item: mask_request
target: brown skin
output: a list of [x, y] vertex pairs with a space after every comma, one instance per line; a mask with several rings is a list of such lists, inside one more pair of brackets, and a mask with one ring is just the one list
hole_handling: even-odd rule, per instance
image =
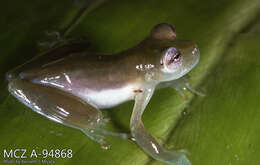
[[[141, 71], [136, 69], [136, 66], [140, 64], [152, 64], [157, 68], [161, 68], [160, 60], [165, 49], [171, 46], [178, 46], [180, 50], [194, 49], [197, 46], [191, 41], [176, 41], [166, 40], [160, 41], [149, 37], [140, 43], [135, 47], [115, 55], [100, 55], [86, 51], [83, 44], [66, 45], [62, 47], [49, 52], [50, 56], [54, 54], [55, 58], [48, 59], [49, 63], [41, 59], [36, 61], [43, 63], [30, 66], [33, 68], [28, 69], [29, 64], [15, 71], [23, 78], [31, 81], [36, 79], [36, 82], [41, 84], [39, 81], [49, 77], [61, 76], [62, 78], [58, 80], [58, 83], [66, 86], [67, 82], [65, 81], [62, 73], [68, 74], [72, 81], [75, 82], [75, 89], [79, 89], [84, 86], [98, 91], [108, 88], [117, 88], [132, 82], [140, 81], [144, 81], [144, 75], [148, 70]], [[61, 60], [62, 55], [64, 59]]]

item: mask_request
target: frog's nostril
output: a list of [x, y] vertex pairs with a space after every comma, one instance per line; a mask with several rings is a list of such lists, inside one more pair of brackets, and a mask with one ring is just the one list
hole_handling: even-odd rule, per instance
[[195, 54], [199, 53], [199, 49], [196, 47], [195, 47], [192, 52], [192, 55], [197, 55]]

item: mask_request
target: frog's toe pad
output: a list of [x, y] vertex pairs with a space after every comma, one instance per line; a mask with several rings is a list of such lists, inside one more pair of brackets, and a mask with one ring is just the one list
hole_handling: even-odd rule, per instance
[[186, 156], [187, 155], [182, 154], [184, 155], [181, 155], [177, 162], [174, 164], [172, 165], [192, 165], [190, 161]]
[[206, 96], [203, 92], [199, 91], [195, 90], [197, 89], [192, 88], [188, 82], [187, 81], [184, 85], [184, 87], [190, 91], [190, 92], [199, 96], [203, 96], [201, 97]]
[[170, 165], [192, 165], [190, 161], [185, 154], [177, 152], [176, 154], [176, 152], [172, 152], [172, 156], [167, 160], [164, 162]]
[[173, 161], [168, 163], [168, 164], [173, 165], [192, 165], [190, 161], [186, 156], [187, 155], [181, 154], [178, 158], [177, 160], [173, 160]]
[[111, 122], [111, 118], [107, 117], [105, 117], [102, 119], [102, 123], [101, 124], [103, 125], [108, 123]]
[[101, 148], [105, 150], [111, 149], [109, 148], [111, 147], [110, 144], [105, 141], [102, 141], [104, 142], [100, 144]]

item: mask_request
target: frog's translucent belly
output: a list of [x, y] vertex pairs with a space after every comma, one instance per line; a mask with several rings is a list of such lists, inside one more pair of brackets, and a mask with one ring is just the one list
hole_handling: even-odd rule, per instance
[[59, 89], [72, 94], [80, 98], [96, 108], [101, 109], [110, 108], [118, 105], [124, 102], [134, 99], [135, 92], [134, 92], [139, 86], [134, 83], [135, 84], [127, 85], [127, 84], [123, 86], [115, 88], [116, 87], [106, 88], [102, 88], [98, 90], [96, 89], [89, 88], [88, 86], [84, 86], [83, 84], [78, 83], [78, 85], [74, 85], [70, 83], [63, 83], [67, 81], [57, 82], [55, 79], [47, 81], [43, 80], [37, 80], [35, 79], [31, 82], [38, 84], [50, 86], [54, 88], [58, 88]]
[[109, 84], [109, 85], [102, 83], [102, 79], [99, 84], [94, 83], [90, 83], [90, 81], [85, 81], [81, 79], [74, 78], [73, 76], [67, 76], [67, 74], [61, 75], [63, 76], [59, 75], [41, 78], [37, 78], [31, 79], [31, 82], [34, 83], [55, 88], [57, 88], [64, 91], [76, 96], [80, 98], [96, 108], [101, 109], [110, 108], [118, 105], [129, 100], [130, 100], [134, 99], [135, 91], [134, 93], [135, 90], [140, 88], [140, 84], [137, 83], [139, 82], [122, 83], [118, 83], [114, 82]]
[[77, 93], [73, 93], [76, 95], [98, 109], [102, 109], [109, 108], [116, 106], [126, 101], [128, 101], [134, 99], [134, 95], [135, 95], [134, 91], [135, 87], [130, 85], [129, 86], [125, 86], [121, 88], [111, 89], [106, 89], [99, 91], [93, 91], [89, 89], [85, 89], [81, 90]]

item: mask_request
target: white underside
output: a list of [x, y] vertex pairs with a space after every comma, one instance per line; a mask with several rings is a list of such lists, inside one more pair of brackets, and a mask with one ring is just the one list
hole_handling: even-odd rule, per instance
[[126, 101], [133, 100], [135, 95], [134, 90], [137, 89], [133, 86], [129, 86], [131, 85], [120, 88], [114, 89], [109, 89], [98, 91], [93, 91], [89, 89], [86, 89], [79, 94], [81, 98], [93, 106], [99, 109], [101, 109], [110, 108], [118, 105]]

